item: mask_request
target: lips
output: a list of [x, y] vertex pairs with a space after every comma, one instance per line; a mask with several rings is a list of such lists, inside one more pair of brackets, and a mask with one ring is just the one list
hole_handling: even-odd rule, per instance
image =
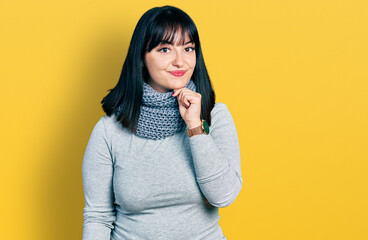
[[170, 73], [174, 76], [179, 77], [184, 75], [186, 71], [180, 70], [176, 70], [178, 71], [170, 71]]

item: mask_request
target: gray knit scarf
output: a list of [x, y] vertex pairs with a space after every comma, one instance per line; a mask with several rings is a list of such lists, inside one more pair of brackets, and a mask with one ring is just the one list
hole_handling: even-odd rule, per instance
[[[145, 81], [143, 84], [143, 93], [142, 102], [140, 110], [140, 113], [136, 135], [145, 138], [157, 140], [165, 138], [171, 136], [185, 128], [186, 125], [180, 114], [178, 102], [177, 97], [172, 97], [173, 90], [165, 93], [161, 93], [155, 90], [148, 84]], [[191, 78], [185, 87], [195, 92], [196, 92], [196, 86]], [[119, 106], [116, 111], [118, 115], [121, 107]]]

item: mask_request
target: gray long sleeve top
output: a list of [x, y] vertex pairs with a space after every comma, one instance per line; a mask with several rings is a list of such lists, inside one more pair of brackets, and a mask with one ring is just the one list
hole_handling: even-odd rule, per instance
[[218, 208], [229, 206], [238, 195], [242, 186], [242, 180], [240, 162], [240, 152], [237, 131], [232, 117], [226, 105], [222, 103], [216, 103], [211, 112], [212, 121], [209, 134], [196, 135], [191, 138], [183, 131], [161, 140], [155, 140], [139, 137], [122, 128], [120, 123], [116, 121], [115, 115], [101, 117], [94, 127], [87, 145], [83, 159], [82, 170], [85, 201], [83, 231], [83, 240], [145, 240], [149, 239], [158, 240], [226, 240], [218, 222], [219, 218]]

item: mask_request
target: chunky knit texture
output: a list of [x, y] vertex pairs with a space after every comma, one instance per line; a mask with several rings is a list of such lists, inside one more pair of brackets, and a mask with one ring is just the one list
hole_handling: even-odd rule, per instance
[[[172, 97], [173, 90], [165, 93], [158, 92], [154, 89], [148, 84], [145, 81], [143, 84], [143, 94], [142, 101], [138, 123], [136, 135], [145, 138], [157, 140], [165, 138], [173, 135], [178, 132], [182, 130], [186, 125], [183, 119], [180, 114], [178, 102], [177, 97]], [[196, 86], [191, 78], [185, 87], [195, 92], [196, 92]], [[116, 109], [117, 115], [121, 110], [121, 105]]]

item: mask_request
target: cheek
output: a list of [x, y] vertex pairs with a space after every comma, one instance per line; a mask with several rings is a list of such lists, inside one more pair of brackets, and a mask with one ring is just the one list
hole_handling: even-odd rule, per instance
[[150, 58], [146, 58], [146, 63], [145, 63], [148, 70], [151, 75], [154, 74], [152, 75], [156, 74], [159, 69], [159, 67], [158, 67], [156, 62], [155, 62], [151, 59]]
[[196, 57], [195, 56], [191, 59], [190, 64], [191, 68], [193, 68], [193, 70], [196, 64]]
[[165, 70], [168, 64], [166, 60], [161, 58], [153, 58], [155, 59], [150, 59], [150, 60], [149, 64], [151, 69], [156, 71]]
[[146, 54], [145, 58], [144, 58], [146, 66], [147, 66], [148, 71], [152, 72], [153, 73], [157, 71], [162, 69], [163, 67], [163, 61], [153, 53], [149, 53], [151, 54]]

